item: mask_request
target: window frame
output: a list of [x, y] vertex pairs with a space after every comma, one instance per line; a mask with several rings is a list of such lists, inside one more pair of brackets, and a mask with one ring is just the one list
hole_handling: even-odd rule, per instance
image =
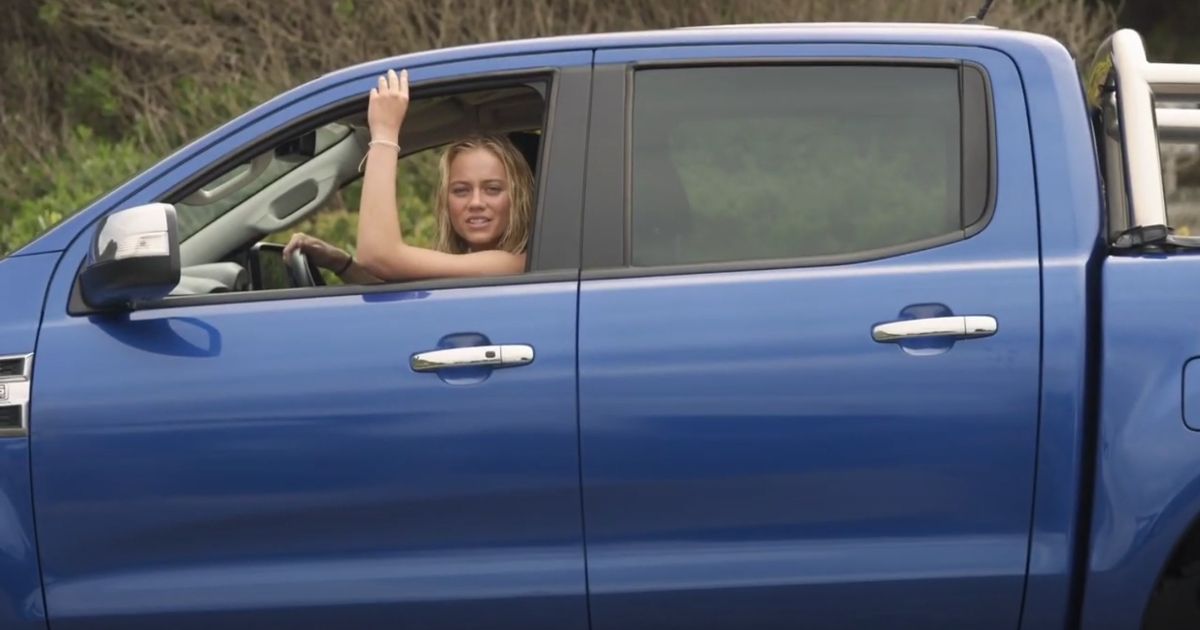
[[[533, 223], [531, 227], [529, 258], [526, 272], [513, 275], [432, 279], [363, 285], [355, 284], [174, 296], [128, 306], [124, 311], [148, 311], [206, 305], [252, 303], [294, 299], [544, 283], [578, 279], [579, 268], [580, 230], [587, 125], [570, 119], [589, 115], [591, 66], [577, 65], [527, 68], [458, 75], [422, 81], [411, 86], [413, 99], [520, 84], [543, 84], [546, 88]], [[280, 127], [258, 137], [184, 178], [156, 199], [169, 203], [180, 201], [216, 177], [287, 139], [319, 126], [366, 110], [365, 97], [359, 94], [318, 107]], [[86, 316], [105, 312], [84, 304], [78, 277], [87, 257], [75, 272], [67, 310], [71, 316]]]
[[[588, 151], [587, 196], [584, 203], [583, 274], [584, 279], [621, 278], [844, 265], [888, 258], [942, 246], [971, 238], [989, 225], [996, 209], [997, 171], [995, 105], [991, 78], [985, 67], [976, 61], [954, 58], [868, 57], [741, 57], [597, 64], [593, 72], [593, 100]], [[966, 212], [966, 199], [981, 199], [984, 208], [974, 223], [946, 234], [890, 246], [844, 254], [645, 266], [632, 265], [632, 173], [634, 82], [636, 73], [645, 70], [740, 67], [763, 67], [846, 66], [899, 67], [940, 67], [959, 71], [960, 136], [963, 148], [960, 158], [960, 214]], [[983, 120], [969, 123], [983, 123], [985, 134], [967, 134], [968, 119], [964, 89], [966, 72], [978, 73], [982, 88]], [[983, 179], [966, 173], [969, 151], [977, 159], [986, 160]]]

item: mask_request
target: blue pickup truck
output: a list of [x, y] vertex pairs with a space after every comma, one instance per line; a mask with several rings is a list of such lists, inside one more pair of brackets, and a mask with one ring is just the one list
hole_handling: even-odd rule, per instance
[[[1070, 54], [1051, 38], [975, 25], [768, 25], [566, 37], [429, 51], [343, 69], [285, 93], [205, 135], [0, 261], [0, 626], [7, 629], [174, 628], [494, 628], [608, 630], [631, 628], [1178, 628], [1200, 624], [1200, 291], [1199, 241], [1174, 225], [1163, 195], [1159, 143], [1200, 142], [1200, 66], [1148, 63], [1136, 32], [1113, 34], [1083, 81]], [[367, 138], [365, 95], [383, 71], [409, 68], [414, 88], [400, 171], [466, 133], [508, 133], [535, 169], [537, 201], [526, 273], [511, 276], [365, 285], [332, 284], [299, 255], [285, 260], [268, 239], [334, 206], [358, 184]]]

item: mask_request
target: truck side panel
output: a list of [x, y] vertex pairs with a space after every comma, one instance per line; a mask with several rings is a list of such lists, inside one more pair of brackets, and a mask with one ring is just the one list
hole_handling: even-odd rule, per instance
[[1099, 325], [1098, 282], [1102, 215], [1096, 155], [1086, 106], [1074, 61], [1059, 44], [1043, 37], [1005, 48], [1017, 62], [1028, 102], [1037, 187], [1042, 267], [1043, 326], [1041, 416], [1038, 438], [1039, 447], [1027, 583], [1022, 618], [1023, 628], [1075, 627], [1086, 546], [1088, 490], [1092, 481], [1091, 451], [1094, 447], [1094, 367], [1098, 357], [1096, 332]]
[[[46, 627], [39, 563], [36, 550], [30, 480], [29, 437], [19, 436], [0, 437], [0, 628], [27, 630]], [[11, 257], [0, 261], [0, 357], [26, 355], [34, 352], [47, 284], [59, 258], [58, 253]]]
[[1094, 506], [1087, 587], [1082, 620], [1087, 628], [1122, 628], [1138, 626], [1162, 568], [1195, 519], [1200, 501], [1200, 433], [1185, 426], [1182, 407], [1185, 391], [1183, 377], [1185, 362], [1200, 355], [1200, 297], [1194, 288], [1200, 275], [1200, 259], [1193, 255], [1110, 257], [1103, 266], [1103, 358]]

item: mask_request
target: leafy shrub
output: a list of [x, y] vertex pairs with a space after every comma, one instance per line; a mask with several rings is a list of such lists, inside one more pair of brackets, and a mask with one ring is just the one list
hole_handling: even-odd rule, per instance
[[6, 221], [0, 223], [0, 255], [17, 248], [79, 209], [120, 182], [148, 166], [152, 159], [135, 141], [113, 141], [96, 137], [90, 128], [82, 125], [70, 130], [66, 145], [52, 156], [54, 167], [42, 173], [26, 167], [25, 171], [30, 177], [27, 182], [29, 197], [21, 199], [6, 199], [6, 203], [13, 203], [15, 210]]

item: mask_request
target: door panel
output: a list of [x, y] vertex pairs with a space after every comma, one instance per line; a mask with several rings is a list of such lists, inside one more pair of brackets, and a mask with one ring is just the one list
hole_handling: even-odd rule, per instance
[[[31, 456], [38, 539], [45, 575], [47, 613], [55, 628], [374, 628], [587, 628], [579, 487], [576, 381], [577, 260], [591, 51], [458, 59], [455, 52], [435, 51], [412, 56], [418, 94], [430, 82], [558, 69], [550, 91], [530, 267], [534, 272], [512, 282], [471, 280], [454, 289], [446, 282], [364, 288], [362, 295], [320, 295], [320, 290], [225, 296], [209, 302], [109, 315], [72, 316], [65, 312], [91, 233], [86, 229], [70, 245], [52, 282], [38, 345], [31, 420]], [[223, 127], [207, 146], [167, 165], [120, 207], [163, 200], [196, 173], [318, 111], [361, 97], [392, 62], [378, 62], [296, 90], [274, 102], [277, 107]], [[524, 344], [534, 348], [533, 362], [517, 367], [418, 372], [410, 366], [414, 353], [474, 344]]]
[[[737, 271], [694, 267], [685, 273], [637, 269], [585, 271], [580, 298], [580, 415], [589, 581], [593, 628], [752, 628], [941, 627], [1012, 628], [1017, 625], [1026, 568], [1038, 419], [1040, 314], [1037, 214], [1021, 84], [1010, 61], [988, 51], [876, 47], [880, 56], [964, 57], [986, 67], [994, 89], [999, 193], [991, 223], [968, 239], [867, 262]], [[871, 337], [875, 325], [905, 318], [975, 315], [995, 317], [999, 330], [984, 338], [881, 343]], [[585, 225], [600, 225], [593, 213], [621, 210], [604, 199], [623, 187], [591, 173]], [[737, 49], [752, 57], [836, 57], [840, 46], [747, 47]], [[606, 64], [684, 58], [680, 50], [598, 52], [597, 82]], [[613, 106], [598, 89], [593, 112]], [[692, 47], [688, 56], [729, 54]]]
[[[450, 289], [150, 310], [120, 316], [48, 317], [40, 342], [33, 445], [39, 541], [46, 570], [47, 601], [56, 628], [119, 627], [467, 627], [584, 628], [586, 623], [579, 509], [574, 367], [576, 282]], [[418, 373], [409, 368], [410, 355], [473, 332], [480, 342], [529, 344], [537, 353], [529, 366], [468, 372]]]

